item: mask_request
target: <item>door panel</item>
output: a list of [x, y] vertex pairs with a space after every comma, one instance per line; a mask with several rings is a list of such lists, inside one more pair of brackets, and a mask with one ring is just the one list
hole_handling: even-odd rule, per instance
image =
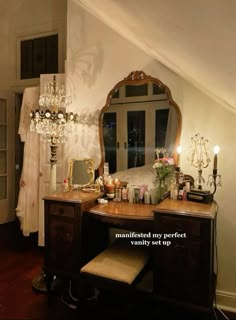
[[20, 181], [23, 165], [24, 141], [23, 143], [18, 132], [20, 120], [20, 116], [21, 108], [22, 103], [23, 93], [17, 93], [16, 95], [15, 108], [15, 206], [17, 206], [17, 204], [19, 193], [20, 185]]
[[117, 129], [116, 125], [117, 121], [117, 116], [116, 112], [109, 112], [104, 114], [103, 123], [103, 135], [105, 151], [105, 162], [106, 162], [110, 163], [109, 170], [111, 173], [116, 171], [117, 163], [116, 159], [117, 157], [117, 149], [119, 149], [119, 141], [117, 141]]
[[15, 154], [14, 149], [14, 110], [13, 99], [12, 95], [8, 92], [0, 92], [0, 223], [5, 223], [11, 221], [15, 219], [15, 201], [14, 178], [14, 158]]
[[145, 111], [143, 110], [141, 111], [128, 111], [127, 114], [127, 141], [124, 142], [124, 148], [127, 149], [127, 167], [130, 168], [137, 167], [145, 165], [145, 132], [146, 134], [145, 127]]

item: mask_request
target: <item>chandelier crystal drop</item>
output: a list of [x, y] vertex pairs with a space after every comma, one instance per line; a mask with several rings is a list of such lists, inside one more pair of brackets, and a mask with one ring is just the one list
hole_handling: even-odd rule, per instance
[[79, 122], [79, 117], [77, 113], [75, 114], [71, 112], [66, 112], [66, 107], [72, 102], [70, 96], [66, 96], [65, 91], [64, 85], [60, 84], [56, 82], [56, 75], [53, 76], [53, 81], [46, 84], [44, 92], [39, 98], [39, 109], [31, 111], [30, 116], [31, 117], [30, 130], [38, 133], [41, 135], [41, 139], [55, 144], [60, 143], [64, 143], [69, 135], [75, 133], [76, 126]]

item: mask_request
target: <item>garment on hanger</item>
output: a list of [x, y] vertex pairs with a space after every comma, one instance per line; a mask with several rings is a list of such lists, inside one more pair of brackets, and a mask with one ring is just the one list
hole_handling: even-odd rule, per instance
[[24, 90], [23, 98], [21, 108], [20, 119], [18, 133], [20, 136], [22, 142], [24, 142], [24, 151], [22, 173], [21, 171], [20, 187], [17, 206], [16, 210], [16, 214], [19, 219], [23, 236], [29, 236], [33, 232], [37, 232], [39, 228], [39, 164], [40, 158], [39, 153], [40, 143], [38, 134], [30, 131], [30, 114], [31, 110], [36, 109], [38, 105], [39, 97], [39, 87], [31, 87]]

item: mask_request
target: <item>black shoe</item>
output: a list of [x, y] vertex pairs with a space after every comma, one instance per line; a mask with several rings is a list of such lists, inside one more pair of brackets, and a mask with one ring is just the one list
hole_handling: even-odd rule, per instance
[[67, 285], [65, 290], [62, 295], [61, 300], [64, 304], [65, 304], [70, 308], [75, 310], [76, 308], [77, 310], [77, 305], [79, 300], [76, 296], [75, 293], [72, 293], [72, 283], [70, 279], [69, 284], [70, 285]]
[[46, 277], [45, 273], [41, 270], [38, 274], [35, 275], [32, 281], [32, 288], [36, 291], [41, 293], [45, 293], [47, 292]]
[[65, 292], [61, 297], [61, 301], [71, 309], [76, 310], [77, 308], [77, 302], [72, 299], [68, 293], [69, 292]]

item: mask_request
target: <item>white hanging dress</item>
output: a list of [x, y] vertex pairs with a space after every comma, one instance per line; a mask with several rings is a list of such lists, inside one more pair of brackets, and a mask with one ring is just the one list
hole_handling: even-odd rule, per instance
[[16, 210], [16, 214], [20, 222], [22, 232], [24, 236], [29, 236], [30, 233], [37, 232], [39, 228], [39, 164], [40, 158], [39, 154], [40, 146], [40, 139], [39, 134], [30, 131], [30, 112], [38, 107], [39, 95], [39, 87], [31, 87], [24, 90], [20, 116], [20, 120], [18, 133], [20, 134], [21, 141], [24, 142], [24, 150], [23, 165], [20, 182], [20, 187], [17, 206]]

